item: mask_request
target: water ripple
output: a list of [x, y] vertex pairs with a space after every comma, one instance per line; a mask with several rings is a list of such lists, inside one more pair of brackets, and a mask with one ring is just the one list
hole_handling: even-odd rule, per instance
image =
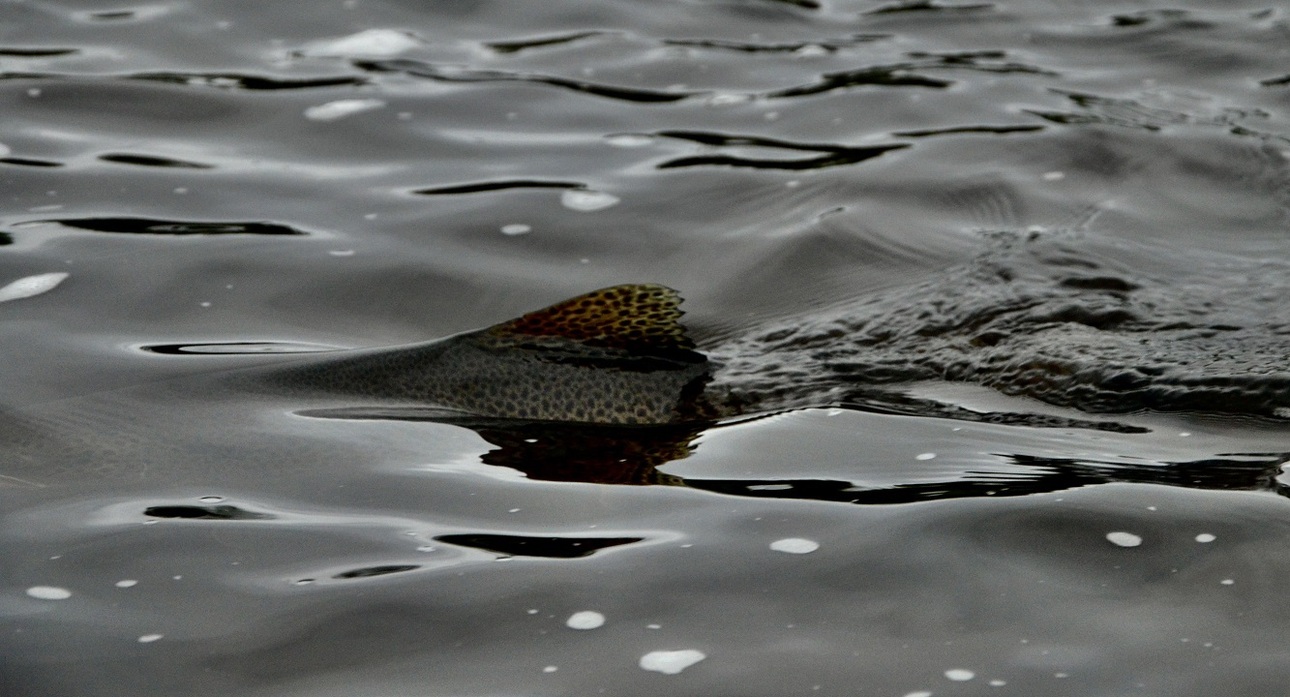
[[707, 132], [679, 131], [658, 131], [657, 136], [688, 141], [715, 147], [747, 147], [818, 153], [815, 157], [800, 159], [757, 158], [728, 154], [697, 155], [677, 158], [658, 164], [657, 169], [669, 169], [700, 166], [721, 166], [787, 170], [806, 170], [853, 164], [877, 157], [891, 151], [907, 148], [909, 144], [897, 143], [867, 146], [845, 146], [829, 144], [799, 143], [763, 137], [734, 135]]
[[100, 160], [113, 163], [139, 166], [190, 169], [212, 169], [213, 165], [157, 156], [123, 153], [99, 155]]
[[354, 65], [360, 69], [378, 73], [396, 72], [437, 81], [469, 83], [484, 82], [525, 82], [550, 85], [585, 94], [616, 100], [639, 103], [662, 103], [679, 101], [699, 93], [690, 91], [665, 91], [607, 85], [549, 75], [485, 69], [477, 69], [455, 66], [441, 66], [415, 60], [402, 59], [398, 60], [355, 61]]
[[70, 228], [98, 232], [157, 235], [222, 235], [237, 234], [287, 236], [303, 236], [309, 233], [281, 224], [264, 222], [200, 221], [183, 221], [127, 217], [89, 217], [30, 221], [18, 224], [13, 227], [22, 228], [50, 224], [55, 224]]

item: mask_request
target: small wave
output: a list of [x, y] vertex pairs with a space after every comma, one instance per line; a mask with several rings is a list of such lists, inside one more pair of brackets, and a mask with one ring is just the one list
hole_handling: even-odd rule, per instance
[[512, 54], [536, 48], [542, 48], [572, 43], [594, 37], [607, 36], [610, 32], [596, 31], [584, 31], [554, 36], [506, 41], [488, 42], [483, 45], [499, 54]]
[[121, 217], [93, 217], [89, 218], [71, 218], [30, 221], [14, 225], [15, 228], [54, 224], [74, 229], [110, 233], [157, 235], [248, 235], [303, 236], [309, 233], [282, 224], [262, 222], [204, 221], [181, 221], [145, 218]]
[[579, 182], [517, 179], [519, 180], [507, 180], [476, 182], [441, 186], [415, 190], [411, 193], [422, 195], [451, 195], [481, 193], [507, 190], [512, 189], [547, 189], [580, 190], [587, 188], [585, 184]]
[[271, 520], [277, 517], [271, 514], [250, 511], [236, 506], [224, 504], [220, 505], [201, 506], [197, 505], [168, 505], [152, 506], [145, 509], [144, 515], [152, 518], [198, 520], [242, 521], [253, 520]]
[[810, 152], [820, 153], [814, 157], [799, 159], [760, 158], [721, 153], [717, 154], [686, 156], [669, 160], [657, 165], [658, 170], [700, 166], [721, 166], [787, 170], [807, 170], [854, 164], [880, 156], [888, 152], [910, 147], [908, 143], [897, 143], [868, 146], [845, 146], [829, 144], [799, 143], [769, 138], [694, 131], [660, 131], [656, 136], [688, 141], [715, 147], [747, 147], [768, 149], [774, 151]]
[[0, 49], [0, 56], [22, 58], [42, 58], [72, 55], [79, 53], [81, 49], [71, 48], [31, 48], [5, 47]]
[[108, 162], [138, 166], [171, 168], [194, 169], [212, 169], [213, 165], [158, 156], [123, 153], [99, 155], [99, 160]]
[[566, 559], [587, 557], [602, 549], [638, 543], [646, 539], [642, 537], [591, 537], [561, 536], [529, 536], [498, 534], [448, 534], [434, 537], [435, 541], [498, 553], [503, 555]]
[[355, 61], [354, 65], [359, 69], [379, 73], [398, 72], [411, 76], [446, 82], [474, 83], [491, 82], [525, 82], [549, 85], [603, 98], [639, 103], [663, 103], [680, 101], [699, 93], [688, 91], [666, 91], [608, 85], [548, 75], [436, 65], [420, 61], [401, 59], [402, 60]]
[[949, 4], [930, 0], [908, 0], [878, 7], [865, 13], [869, 15], [883, 15], [924, 12], [952, 13], [967, 12], [981, 12], [995, 9], [995, 5], [990, 3]]

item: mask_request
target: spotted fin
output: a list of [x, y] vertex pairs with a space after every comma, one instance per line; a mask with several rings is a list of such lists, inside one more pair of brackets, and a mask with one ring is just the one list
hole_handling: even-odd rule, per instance
[[668, 351], [693, 349], [694, 345], [681, 324], [680, 294], [671, 288], [654, 284], [625, 284], [593, 291], [491, 327], [486, 332], [495, 338], [515, 340], [530, 337], [557, 337], [593, 346], [634, 351]]

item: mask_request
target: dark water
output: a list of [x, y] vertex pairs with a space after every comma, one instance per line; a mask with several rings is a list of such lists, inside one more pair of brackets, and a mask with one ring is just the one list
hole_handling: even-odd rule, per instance
[[[737, 1], [170, 3], [127, 5], [0, 1], [0, 285], [44, 274], [69, 274], [37, 295], [0, 291], [0, 503], [0, 694], [555, 695], [571, 694], [842, 695], [1259, 695], [1280, 693], [1290, 672], [1283, 593], [1290, 522], [1280, 470], [1289, 457], [1290, 125], [1290, 13], [1277, 3]], [[746, 415], [720, 423], [637, 429], [484, 421], [320, 417], [289, 395], [239, 393], [226, 371], [331, 349], [405, 344], [481, 327], [594, 288], [628, 282], [659, 282], [681, 290], [693, 336], [720, 367], [713, 384], [744, 400]], [[675, 676], [641, 668], [653, 652], [686, 650], [704, 657]], [[601, 613], [603, 626], [577, 630], [566, 623], [579, 611]]]

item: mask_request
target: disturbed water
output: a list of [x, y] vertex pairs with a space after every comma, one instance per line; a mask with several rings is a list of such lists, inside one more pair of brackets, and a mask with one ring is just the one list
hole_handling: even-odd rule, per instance
[[[753, 695], [1266, 695], [1284, 689], [1289, 521], [1281, 466], [1290, 460], [1290, 236], [1290, 12], [1274, 3], [864, 1], [474, 2], [149, 3], [136, 4], [0, 1], [0, 322], [0, 692], [6, 695], [658, 694]], [[712, 418], [641, 427], [517, 421], [492, 412], [454, 419], [340, 389], [324, 400], [238, 376], [333, 361], [339, 350], [413, 344], [491, 325], [586, 291], [624, 283], [661, 283], [681, 291], [690, 335], [711, 363]]]

